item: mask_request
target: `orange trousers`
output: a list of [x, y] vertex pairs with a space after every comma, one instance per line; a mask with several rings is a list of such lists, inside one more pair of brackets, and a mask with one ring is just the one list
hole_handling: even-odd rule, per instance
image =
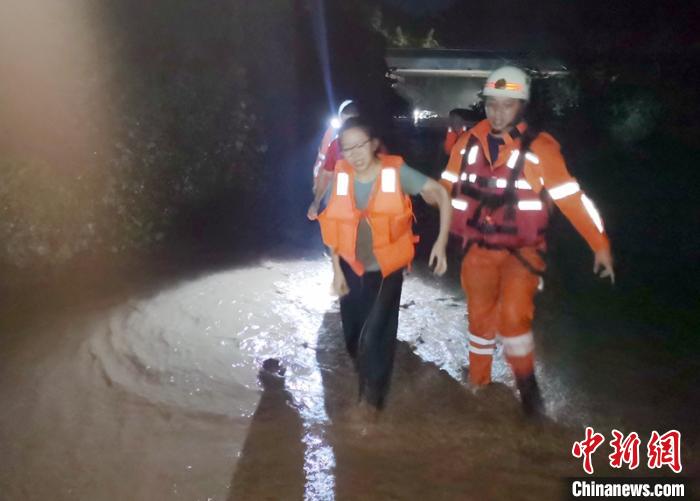
[[[496, 337], [500, 335], [507, 360], [518, 380], [534, 373], [534, 343], [531, 327], [534, 311], [534, 298], [540, 282], [539, 276], [533, 273], [515, 256], [506, 250], [489, 250], [473, 244], [463, 259], [461, 270], [461, 283], [467, 299], [469, 327], [469, 379], [472, 384], [483, 385], [491, 383], [491, 369], [493, 353], [496, 345]], [[519, 254], [536, 269], [543, 271], [545, 266], [543, 259], [534, 248], [522, 248]]]

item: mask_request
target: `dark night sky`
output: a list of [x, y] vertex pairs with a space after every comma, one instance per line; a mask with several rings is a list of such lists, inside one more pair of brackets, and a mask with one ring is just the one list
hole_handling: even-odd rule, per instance
[[393, 19], [398, 23], [424, 32], [434, 26], [439, 42], [448, 47], [541, 50], [557, 52], [588, 51], [602, 52], [617, 51], [665, 53], [677, 54], [700, 50], [700, 39], [696, 27], [700, 14], [700, 5], [696, 2], [641, 0], [633, 2], [554, 0], [541, 0], [537, 2], [527, 2], [515, 0], [436, 0], [431, 2], [419, 0], [381, 0], [386, 19]]
[[416, 16], [428, 13], [436, 13], [446, 9], [457, 2], [459, 0], [432, 0], [428, 1], [424, 0], [384, 0], [383, 3], [400, 9], [406, 12]]

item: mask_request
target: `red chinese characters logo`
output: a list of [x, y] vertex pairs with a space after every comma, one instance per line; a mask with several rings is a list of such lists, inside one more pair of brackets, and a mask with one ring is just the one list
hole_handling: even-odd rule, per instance
[[[647, 465], [649, 469], [661, 468], [667, 465], [673, 472], [678, 473], [682, 472], [681, 456], [681, 433], [676, 430], [671, 430], [662, 435], [655, 431], [652, 432], [651, 437], [647, 445], [648, 460]], [[640, 463], [639, 452], [641, 441], [639, 436], [635, 431], [626, 436], [615, 428], [612, 432], [613, 438], [609, 443], [613, 453], [608, 455], [610, 466], [614, 468], [622, 468], [623, 464], [627, 464], [630, 470], [636, 469]], [[586, 427], [584, 440], [573, 443], [572, 454], [575, 458], [583, 458], [583, 470], [589, 474], [593, 474], [592, 456], [605, 440], [603, 435], [594, 431], [592, 427]]]
[[593, 473], [592, 456], [598, 447], [603, 443], [605, 439], [603, 435], [594, 431], [592, 427], [586, 427], [585, 440], [578, 442], [574, 442], [572, 449], [573, 456], [577, 458], [583, 458], [583, 468], [586, 473], [591, 474]]
[[614, 449], [613, 453], [609, 455], [610, 465], [614, 468], [621, 468], [623, 463], [628, 463], [630, 471], [636, 469], [639, 465], [639, 448], [641, 441], [637, 433], [633, 432], [626, 437], [620, 432], [614, 429], [612, 433], [614, 437], [610, 442], [610, 446]]
[[657, 431], [653, 431], [647, 446], [648, 452], [648, 465], [649, 469], [660, 468], [665, 465], [669, 466], [673, 472], [680, 473], [682, 469], [680, 453], [680, 445], [681, 435], [679, 431], [672, 430], [660, 436]]

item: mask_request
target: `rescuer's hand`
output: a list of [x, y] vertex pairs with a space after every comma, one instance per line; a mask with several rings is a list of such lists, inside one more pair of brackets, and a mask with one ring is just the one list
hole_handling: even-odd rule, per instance
[[441, 240], [436, 240], [436, 241], [432, 248], [429, 260], [429, 267], [435, 265], [433, 272], [437, 275], [441, 276], [445, 273], [447, 269], [446, 246], [446, 242], [442, 242]]
[[[602, 278], [610, 277], [612, 285], [614, 283], [614, 277], [613, 262], [609, 247], [595, 252], [594, 257], [594, 266], [593, 270], [594, 274], [598, 275]], [[602, 273], [600, 271], [602, 267]]]
[[344, 274], [340, 271], [334, 271], [332, 286], [332, 292], [340, 298], [344, 296], [349, 293], [349, 288], [347, 284]]
[[315, 201], [313, 202], [312, 202], [307, 211], [307, 218], [312, 221], [317, 219], [318, 213], [319, 205], [320, 204]]

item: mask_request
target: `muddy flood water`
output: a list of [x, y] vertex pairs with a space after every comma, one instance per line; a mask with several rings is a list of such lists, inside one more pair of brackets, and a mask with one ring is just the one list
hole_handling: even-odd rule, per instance
[[[113, 295], [88, 294], [42, 314], [17, 302], [6, 317], [0, 342], [0, 500], [126, 500], [420, 500], [561, 499], [566, 493], [565, 477], [583, 476], [581, 461], [571, 455], [572, 442], [583, 439], [584, 426], [592, 426], [609, 440], [612, 429], [639, 433], [644, 445], [651, 431], [677, 429], [683, 433], [684, 476], [697, 475], [696, 441], [698, 428], [693, 417], [699, 407], [695, 353], [679, 358], [658, 355], [664, 350], [662, 334], [653, 342], [611, 328], [604, 341], [590, 335], [573, 314], [542, 315], [537, 324], [538, 370], [549, 420], [536, 424], [523, 418], [508, 368], [499, 347], [494, 366], [494, 385], [475, 394], [466, 389], [466, 311], [454, 264], [447, 278], [437, 280], [420, 263], [407, 279], [403, 291], [396, 362], [387, 406], [376, 427], [359, 427], [352, 412], [357, 390], [352, 364], [344, 350], [337, 302], [329, 293], [331, 275], [328, 260], [319, 254], [303, 258], [260, 258]], [[669, 470], [610, 472], [606, 449], [594, 456], [595, 475], [671, 476]]]

